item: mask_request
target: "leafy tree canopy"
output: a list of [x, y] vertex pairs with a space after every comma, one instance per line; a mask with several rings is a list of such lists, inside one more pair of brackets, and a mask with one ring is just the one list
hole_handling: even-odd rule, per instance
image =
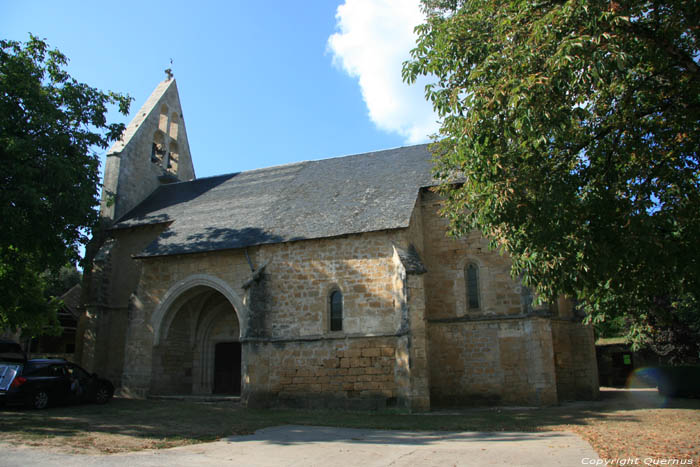
[[56, 272], [68, 262], [75, 263], [78, 258], [78, 247], [85, 243], [97, 221], [99, 155], [95, 151], [106, 149], [124, 130], [124, 124], [110, 124], [106, 122], [107, 105], [116, 104], [122, 114], [127, 114], [131, 98], [127, 96], [98, 90], [74, 79], [64, 70], [68, 60], [59, 50], [50, 50], [45, 41], [30, 35], [28, 43], [0, 39], [0, 215], [2, 219], [0, 234], [0, 329], [21, 329], [37, 332], [55, 320], [56, 301], [45, 298], [46, 270]]
[[52, 271], [46, 271], [41, 275], [44, 277], [46, 284], [44, 291], [44, 295], [49, 299], [53, 297], [60, 297], [67, 292], [73, 287], [81, 282], [82, 278], [82, 274], [74, 264], [66, 264], [59, 269], [58, 272]]
[[403, 79], [412, 83], [421, 75], [433, 76], [434, 82], [426, 87], [426, 94], [441, 118], [442, 126], [434, 144], [437, 170], [453, 235], [478, 227], [490, 240], [492, 246], [512, 256], [514, 277], [520, 276], [547, 301], [562, 293], [576, 297], [595, 321], [625, 314], [634, 321], [631, 331], [639, 343], [660, 329], [659, 323], [683, 314], [700, 315], [700, 172], [698, 154], [700, 143], [700, 3], [694, 0], [628, 1], [422, 0], [427, 21], [417, 28], [418, 40], [411, 59], [404, 64]]

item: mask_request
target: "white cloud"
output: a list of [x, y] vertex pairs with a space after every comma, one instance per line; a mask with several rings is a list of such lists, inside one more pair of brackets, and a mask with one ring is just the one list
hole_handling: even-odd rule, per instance
[[424, 97], [425, 80], [420, 80], [409, 86], [402, 81], [401, 73], [402, 63], [410, 58], [409, 52], [415, 45], [414, 27], [423, 22], [418, 0], [347, 0], [337, 8], [336, 16], [338, 32], [329, 37], [328, 46], [332, 53], [334, 63], [351, 76], [357, 78], [372, 122], [381, 130], [398, 133], [410, 144], [425, 142], [438, 128], [437, 117]]

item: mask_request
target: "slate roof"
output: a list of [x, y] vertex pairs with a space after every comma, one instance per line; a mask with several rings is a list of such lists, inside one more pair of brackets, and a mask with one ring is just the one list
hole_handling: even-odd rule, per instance
[[138, 256], [143, 257], [202, 252], [306, 239], [315, 239], [342, 235], [408, 227], [410, 219], [420, 188], [435, 185], [431, 172], [430, 155], [426, 144], [356, 155], [297, 163], [164, 185], [116, 223], [114, 229], [173, 222], [170, 226]]

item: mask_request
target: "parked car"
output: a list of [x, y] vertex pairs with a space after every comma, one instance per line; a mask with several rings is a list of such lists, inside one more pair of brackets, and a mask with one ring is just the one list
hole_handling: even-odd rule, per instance
[[0, 404], [23, 404], [36, 409], [43, 409], [51, 404], [89, 402], [106, 403], [113, 397], [114, 387], [108, 380], [89, 373], [77, 365], [61, 359], [31, 359], [24, 363], [12, 362], [0, 362]]

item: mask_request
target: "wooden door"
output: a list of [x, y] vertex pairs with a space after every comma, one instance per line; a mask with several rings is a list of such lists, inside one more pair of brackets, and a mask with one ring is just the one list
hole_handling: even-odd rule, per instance
[[216, 343], [215, 348], [214, 381], [214, 388], [213, 392], [216, 394], [228, 394], [239, 395], [241, 390], [241, 346], [240, 342]]

